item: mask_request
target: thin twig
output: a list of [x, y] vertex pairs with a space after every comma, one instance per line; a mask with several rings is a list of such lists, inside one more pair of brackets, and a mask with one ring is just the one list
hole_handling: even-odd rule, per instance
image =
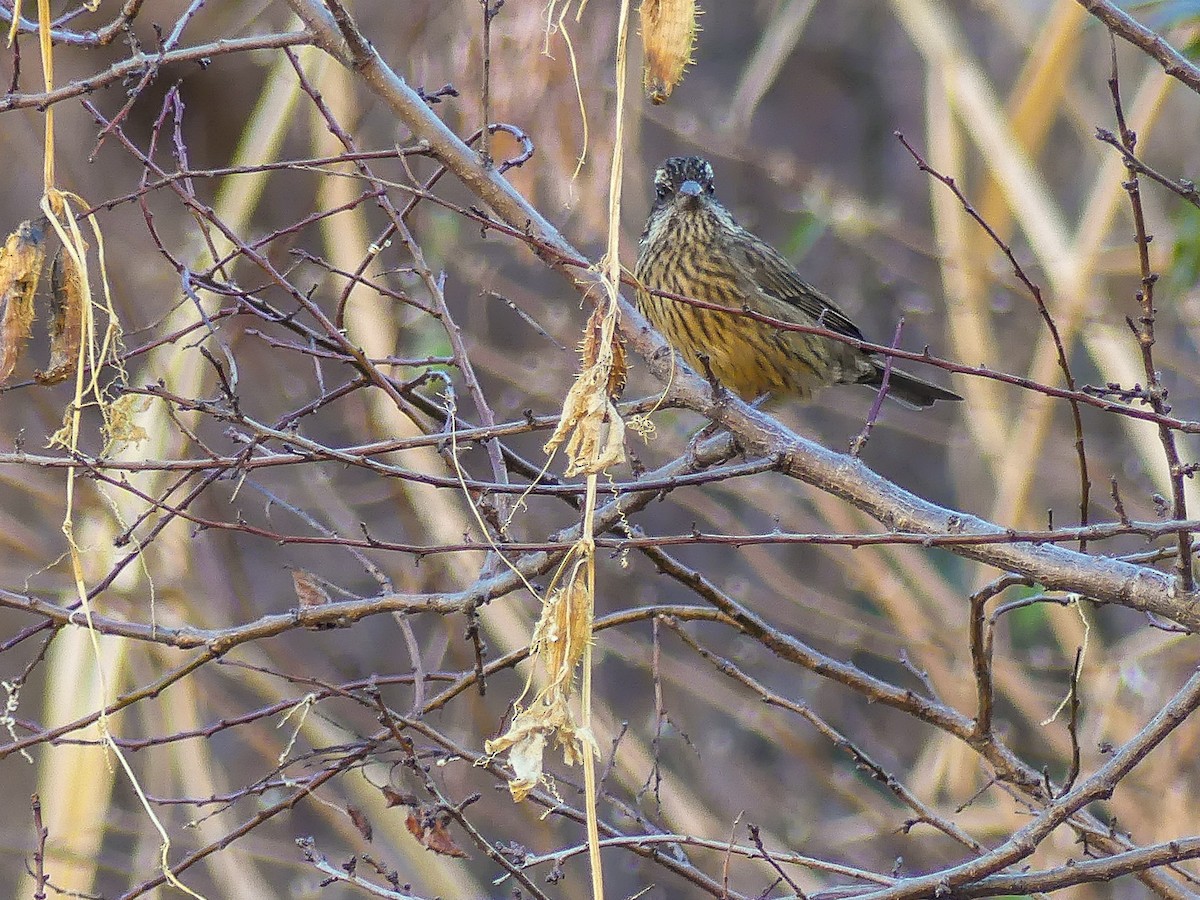
[[[1163, 386], [1153, 358], [1156, 311], [1154, 304], [1154, 289], [1158, 276], [1152, 269], [1149, 254], [1149, 245], [1152, 238], [1147, 229], [1136, 168], [1127, 160], [1135, 154], [1137, 136], [1126, 123], [1121, 100], [1115, 40], [1111, 39], [1111, 74], [1108, 82], [1122, 146], [1126, 152], [1128, 178], [1123, 184], [1128, 194], [1135, 227], [1135, 236], [1141, 275], [1141, 289], [1136, 296], [1142, 313], [1136, 323], [1129, 322], [1136, 336], [1141, 353], [1146, 380], [1146, 391], [1151, 407], [1157, 412], [1168, 413], [1167, 390]], [[1187, 507], [1183, 468], [1181, 464], [1174, 433], [1160, 424], [1158, 430], [1166, 461], [1172, 494], [1172, 518], [1185, 518]], [[1181, 530], [1178, 537], [1179, 551], [1176, 563], [1182, 590], [1189, 593], [1194, 588], [1190, 533]]]

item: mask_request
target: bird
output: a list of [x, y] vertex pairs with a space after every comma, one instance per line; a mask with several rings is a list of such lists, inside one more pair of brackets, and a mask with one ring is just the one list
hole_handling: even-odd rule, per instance
[[[641, 237], [635, 270], [637, 307], [692, 367], [749, 402], [765, 397], [810, 400], [819, 389], [832, 384], [860, 384], [878, 389], [884, 377], [884, 361], [870, 352], [824, 336], [781, 329], [743, 314], [745, 309], [791, 323], [821, 327], [857, 340], [864, 340], [863, 334], [833, 300], [803, 279], [791, 263], [769, 244], [740, 225], [715, 196], [713, 166], [698, 156], [676, 156], [663, 161], [654, 174], [655, 198]], [[940, 400], [960, 401], [958, 394], [893, 367], [888, 377], [888, 396], [911, 408], [923, 409]], [[729, 308], [732, 312], [722, 312], [650, 293], [657, 290]]]

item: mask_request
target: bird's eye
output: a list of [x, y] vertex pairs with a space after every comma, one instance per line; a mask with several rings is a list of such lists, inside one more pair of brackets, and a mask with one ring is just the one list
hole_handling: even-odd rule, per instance
[[670, 186], [666, 184], [658, 184], [656, 187], [656, 195], [659, 200], [666, 200], [672, 193]]
[[706, 185], [706, 193], [712, 196], [715, 192], [715, 186], [711, 182]]

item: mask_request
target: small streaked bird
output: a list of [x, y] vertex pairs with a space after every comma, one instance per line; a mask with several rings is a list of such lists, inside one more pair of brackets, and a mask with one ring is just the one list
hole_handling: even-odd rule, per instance
[[[884, 361], [871, 353], [818, 335], [782, 330], [740, 314], [744, 308], [787, 322], [819, 326], [862, 341], [862, 333], [831, 299], [807, 283], [778, 251], [739, 225], [715, 196], [713, 168], [700, 157], [671, 157], [656, 170], [654, 181], [656, 197], [640, 242], [635, 274], [641, 286], [731, 308], [734, 313], [725, 313], [650, 294], [648, 290], [637, 290], [638, 308], [700, 374], [708, 369], [718, 382], [748, 401], [764, 395], [810, 399], [817, 390], [829, 384], [860, 384], [877, 388], [882, 382]], [[940, 400], [962, 400], [958, 394], [892, 367], [887, 395], [913, 408], [925, 408]]]

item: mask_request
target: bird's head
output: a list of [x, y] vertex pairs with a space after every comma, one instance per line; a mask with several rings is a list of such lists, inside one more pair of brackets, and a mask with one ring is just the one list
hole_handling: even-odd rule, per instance
[[701, 157], [671, 157], [659, 166], [655, 172], [654, 183], [656, 195], [656, 205], [673, 203], [690, 208], [697, 208], [708, 198], [714, 197], [714, 175], [712, 165]]
[[[730, 227], [733, 219], [715, 197], [713, 168], [707, 160], [695, 156], [667, 158], [657, 169], [654, 178], [655, 198], [643, 238], [648, 238], [660, 227], [670, 222], [681, 224], [685, 221], [694, 228], [706, 231], [714, 227]], [[702, 223], [707, 223], [710, 228], [704, 228]]]

